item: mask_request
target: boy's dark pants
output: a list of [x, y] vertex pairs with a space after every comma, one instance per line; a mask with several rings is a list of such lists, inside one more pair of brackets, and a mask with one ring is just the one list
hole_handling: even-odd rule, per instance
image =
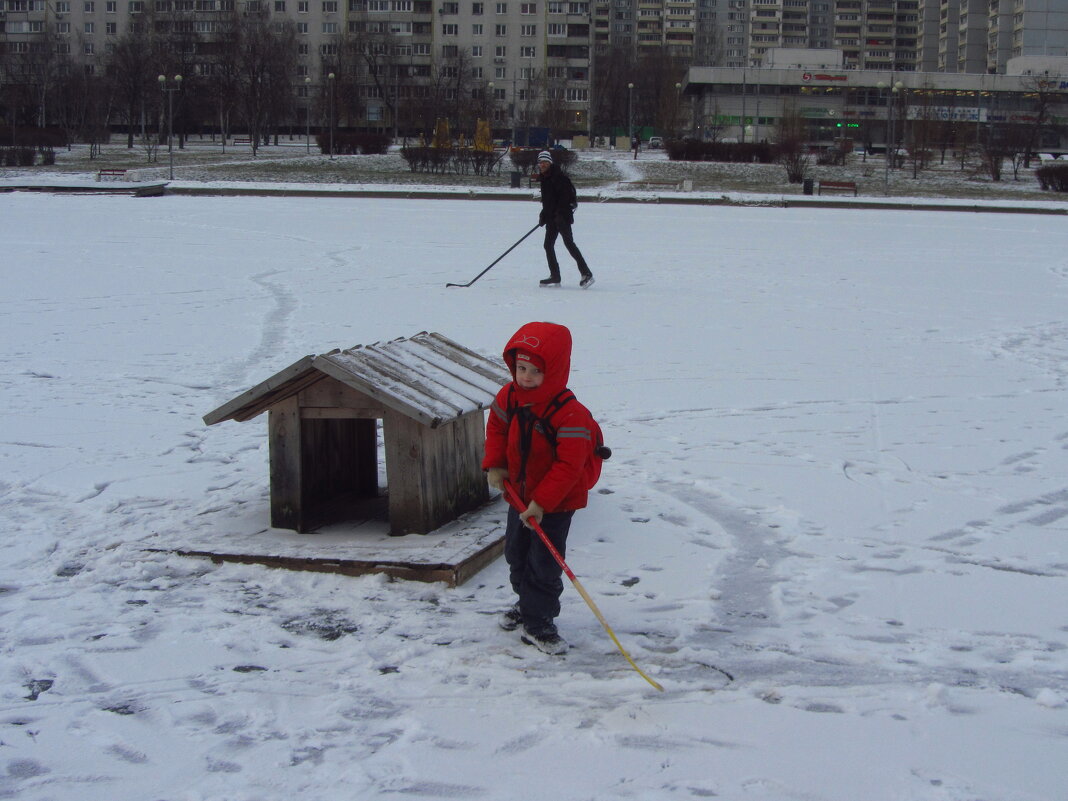
[[[512, 587], [519, 597], [519, 607], [524, 620], [529, 623], [540, 621], [550, 622], [560, 614], [560, 597], [563, 590], [562, 569], [541, 541], [537, 533], [520, 522], [519, 513], [515, 508], [509, 508], [505, 538], [505, 557], [510, 569], [510, 579]], [[564, 559], [566, 541], [574, 511], [545, 513], [540, 526]]]
[[558, 237], [562, 239], [567, 250], [575, 260], [581, 275], [587, 275], [590, 271], [579, 249], [575, 243], [573, 237], [571, 224], [559, 217], [546, 221], [544, 247], [551, 276], [555, 278], [560, 278], [560, 268], [555, 252], [555, 243]]

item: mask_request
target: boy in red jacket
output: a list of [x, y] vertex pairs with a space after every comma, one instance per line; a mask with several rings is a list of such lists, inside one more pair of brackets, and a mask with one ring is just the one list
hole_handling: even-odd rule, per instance
[[[522, 514], [510, 505], [505, 536], [505, 555], [510, 571], [510, 581], [519, 601], [501, 616], [500, 626], [509, 631], [523, 625], [524, 640], [550, 654], [562, 654], [568, 650], [553, 621], [559, 614], [563, 585], [561, 568], [527, 521], [537, 521], [562, 557], [574, 511], [587, 506], [588, 490], [582, 478], [587, 459], [591, 458], [593, 422], [590, 413], [568, 390], [572, 341], [567, 327], [547, 322], [531, 322], [520, 328], [504, 348], [504, 359], [514, 378], [498, 392], [488, 417], [484, 466], [490, 485], [500, 490], [507, 478], [526, 505]], [[555, 431], [555, 447], [550, 439]]]

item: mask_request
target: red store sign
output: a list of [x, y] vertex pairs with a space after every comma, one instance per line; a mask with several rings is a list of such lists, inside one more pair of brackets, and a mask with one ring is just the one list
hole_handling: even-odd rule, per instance
[[808, 82], [813, 80], [820, 81], [847, 81], [847, 75], [836, 75], [820, 73], [813, 74], [809, 72], [802, 73], [802, 80]]

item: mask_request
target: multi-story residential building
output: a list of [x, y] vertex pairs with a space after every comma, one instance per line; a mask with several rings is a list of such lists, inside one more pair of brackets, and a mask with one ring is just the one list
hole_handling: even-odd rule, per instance
[[[915, 63], [917, 72], [938, 72], [956, 71], [948, 68], [947, 64], [955, 66], [955, 59], [948, 56], [956, 53], [956, 16], [957, 6], [948, 0], [918, 0], [917, 19], [918, 28]], [[950, 33], [953, 37], [950, 42]]]
[[[245, 0], [0, 0], [0, 73], [0, 88], [19, 79], [10, 73], [30, 61], [45, 62], [53, 55], [69, 56], [88, 73], [101, 73], [120, 38], [142, 26], [173, 39], [189, 35], [179, 63], [187, 75], [213, 73], [220, 59], [213, 43], [243, 15], [267, 14], [274, 29], [291, 28], [295, 38], [297, 120], [306, 120], [316, 99], [333, 80], [341, 78], [346, 59], [366, 62], [350, 70], [363, 76], [354, 88], [360, 102], [347, 105], [359, 113], [340, 120], [341, 124], [359, 127], [397, 127], [398, 108], [419, 104], [441, 77], [455, 78], [456, 90], [482, 99], [498, 130], [512, 130], [549, 105], [555, 110], [557, 130], [584, 131], [590, 92], [590, 4], [584, 0]], [[666, 2], [662, 42], [675, 41], [674, 23], [692, 20], [693, 2]], [[164, 71], [178, 67], [155, 63], [146, 69]]]
[[[636, 60], [643, 53], [665, 53], [688, 65], [745, 69], [765, 67], [776, 50], [813, 49], [839, 54], [842, 69], [886, 72], [1003, 73], [1010, 57], [1068, 55], [1068, 0], [69, 0], [67, 0], [0, 0], [0, 108], [18, 84], [45, 86], [53, 72], [72, 62], [90, 74], [103, 72], [117, 45], [133, 30], [170, 38], [173, 64], [146, 64], [145, 69], [209, 76], [223, 58], [218, 43], [236, 20], [265, 13], [275, 30], [292, 34], [296, 104], [292, 124], [304, 128], [312, 118], [321, 122], [330, 73], [354, 76], [342, 88], [353, 97], [339, 108], [339, 124], [350, 127], [412, 130], [417, 124], [422, 131], [434, 91], [453, 101], [463, 99], [491, 118], [498, 137], [551, 116], [554, 130], [564, 135], [588, 131], [597, 58], [612, 49]], [[45, 120], [47, 89], [41, 87], [38, 117]], [[440, 89], [443, 78], [451, 81], [451, 88]]]
[[961, 0], [958, 4], [958, 17], [956, 34], [957, 46], [955, 71], [965, 73], [978, 73], [987, 72], [987, 56], [988, 46], [987, 37], [989, 13], [989, 0]]
[[767, 52], [779, 48], [841, 49], [844, 68], [906, 72], [918, 71], [1004, 73], [1007, 59], [1028, 55], [1068, 55], [1068, 0], [731, 0], [726, 25], [726, 57], [718, 65], [728, 67], [758, 67], [765, 63]]
[[703, 20], [708, 22], [708, 16], [699, 15], [699, 0], [599, 0], [593, 4], [592, 23], [594, 27], [596, 45], [602, 52], [607, 48], [618, 48], [631, 51], [635, 56], [651, 50], [662, 50], [668, 54], [689, 62], [695, 58], [697, 34]]
[[[1033, 56], [1053, 57], [1068, 56], [1068, 0], [1001, 0], [1002, 3], [1010, 3], [1012, 8], [1005, 13], [1011, 13], [1011, 33], [1010, 58]], [[1004, 62], [999, 62], [998, 67], [1003, 66]]]

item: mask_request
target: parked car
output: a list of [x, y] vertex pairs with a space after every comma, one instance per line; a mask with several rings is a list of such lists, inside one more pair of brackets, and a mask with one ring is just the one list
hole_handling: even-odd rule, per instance
[[663, 147], [663, 141], [662, 137], [658, 136], [653, 136], [648, 140], [647, 147], [653, 149], [659, 148]]

